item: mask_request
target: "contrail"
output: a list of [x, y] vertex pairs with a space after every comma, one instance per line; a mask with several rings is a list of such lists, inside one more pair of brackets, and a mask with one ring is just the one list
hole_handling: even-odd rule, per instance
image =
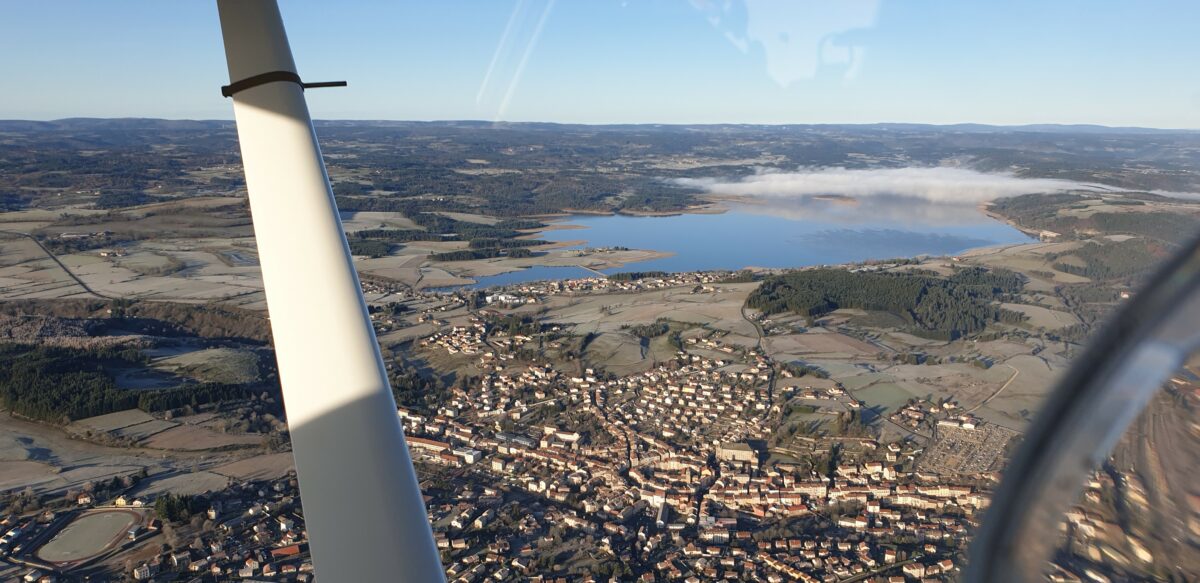
[[528, 60], [534, 49], [556, 0], [545, 0], [532, 31], [528, 27], [529, 17], [536, 8], [536, 3], [525, 0], [519, 0], [514, 7], [476, 96], [476, 106], [483, 106], [489, 94], [493, 94], [497, 79], [504, 77], [512, 54], [517, 50], [518, 45], [524, 44], [520, 58], [508, 78], [501, 100], [492, 121], [500, 121], [504, 115], [519, 84]]
[[526, 46], [524, 52], [499, 108], [496, 117], [496, 122], [501, 118], [506, 111], [509, 103], [517, 85], [518, 85], [529, 57], [538, 41], [542, 30], [550, 12], [556, 0], [549, 0], [544, 8], [533, 33]]
[[494, 53], [476, 97], [476, 104], [480, 105], [483, 99], [484, 94], [488, 88], [492, 76], [495, 68], [500, 59], [501, 54], [507, 46], [509, 38], [525, 3], [524, 0], [519, 0], [514, 6], [496, 50]]

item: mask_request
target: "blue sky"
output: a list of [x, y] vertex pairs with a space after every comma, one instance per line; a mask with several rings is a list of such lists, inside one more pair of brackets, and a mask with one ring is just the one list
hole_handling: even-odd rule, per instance
[[[1103, 0], [1005, 1], [861, 0], [411, 0], [406, 2], [282, 0], [281, 5], [301, 74], [308, 80], [349, 80], [350, 87], [308, 92], [313, 117], [329, 119], [468, 119], [608, 123], [862, 123], [874, 122], [1087, 123], [1200, 129], [1200, 35], [1194, 34], [1200, 3], [1193, 1], [1120, 2]], [[1, 119], [49, 119], [81, 116], [228, 119], [231, 105], [219, 96], [218, 87], [228, 81], [214, 2], [149, 0], [5, 0], [0, 5]]]

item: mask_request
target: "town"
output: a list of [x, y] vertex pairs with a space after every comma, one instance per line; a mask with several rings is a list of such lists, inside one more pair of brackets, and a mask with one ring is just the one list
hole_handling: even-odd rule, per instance
[[[647, 581], [698, 580], [904, 581], [945, 580], [955, 574], [972, 522], [985, 507], [1001, 452], [993, 449], [988, 467], [966, 474], [942, 475], [917, 469], [915, 445], [904, 442], [813, 440], [805, 461], [772, 459], [766, 447], [772, 420], [789, 400], [813, 396], [814, 388], [791, 382], [787, 391], [776, 386], [785, 375], [768, 356], [705, 338], [688, 338], [672, 360], [640, 374], [617, 378], [589, 368], [574, 376], [540, 363], [515, 365], [509, 351], [534, 339], [523, 334], [510, 338], [478, 319], [422, 341], [427, 348], [477, 357], [484, 375], [476, 387], [454, 390], [440, 410], [428, 415], [399, 410], [417, 462], [431, 466], [446, 490], [434, 489], [431, 519], [450, 574], [456, 580], [523, 578], [547, 571], [590, 571], [601, 565], [621, 565], [617, 578]], [[987, 424], [969, 424], [943, 413], [961, 431], [986, 431]], [[585, 289], [600, 282], [548, 284], [552, 288]], [[519, 517], [517, 524], [496, 528], [495, 521]], [[694, 285], [699, 281], [681, 276], [675, 285]], [[594, 548], [579, 548], [582, 539]]]
[[[505, 315], [499, 310], [541, 305], [555, 297], [684, 289], [689, 294], [716, 293], [737, 274], [713, 272], [646, 276], [623, 281], [601, 278], [524, 284], [481, 295], [469, 290], [427, 293], [363, 282], [381, 336], [423, 325], [433, 332], [412, 340], [417, 353], [462, 360], [478, 373], [415, 406], [397, 409], [426, 494], [430, 520], [451, 581], [743, 580], [748, 581], [945, 581], [957, 574], [973, 522], [984, 508], [1003, 461], [993, 433], [1006, 441], [1012, 434], [957, 410], [953, 402], [911, 404], [892, 417], [911, 426], [909, 437], [885, 443], [846, 424], [840, 434], [780, 437], [778, 428], [790, 410], [813, 408], [840, 422], [864, 406], [846, 390], [817, 371], [776, 361], [760, 348], [725, 342], [719, 331], [696, 328], [667, 332], [669, 355], [646, 370], [624, 375], [546, 355], [579, 341], [567, 325]], [[136, 475], [8, 519], [0, 550], [28, 581], [73, 580], [118, 556], [133, 580], [247, 580], [308, 581], [313, 575], [295, 474], [274, 481], [241, 483], [195, 496], [128, 497]], [[923, 431], [952, 431], [980, 437], [969, 464], [925, 461]], [[119, 519], [126, 536], [97, 546], [69, 540], [89, 522]]]

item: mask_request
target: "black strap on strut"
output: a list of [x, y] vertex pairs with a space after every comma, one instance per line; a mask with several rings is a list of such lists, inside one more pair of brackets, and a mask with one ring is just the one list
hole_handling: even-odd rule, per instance
[[246, 78], [221, 87], [222, 96], [228, 98], [241, 91], [267, 83], [279, 81], [283, 81], [295, 83], [305, 89], [311, 88], [340, 87], [348, 86], [346, 81], [341, 81], [306, 83], [302, 81], [297, 73], [289, 71], [273, 71]]

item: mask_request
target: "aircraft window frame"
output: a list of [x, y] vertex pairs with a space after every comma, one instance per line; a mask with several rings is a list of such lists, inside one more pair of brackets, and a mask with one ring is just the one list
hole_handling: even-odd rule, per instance
[[1058, 524], [1082, 490], [1087, 476], [1104, 462], [1121, 436], [1153, 397], [1200, 344], [1200, 238], [1195, 239], [1166, 262], [1131, 301], [1101, 329], [1043, 405], [1011, 462], [971, 545], [964, 579], [971, 583], [1003, 583], [1044, 580], [1043, 571], [1059, 538]]

